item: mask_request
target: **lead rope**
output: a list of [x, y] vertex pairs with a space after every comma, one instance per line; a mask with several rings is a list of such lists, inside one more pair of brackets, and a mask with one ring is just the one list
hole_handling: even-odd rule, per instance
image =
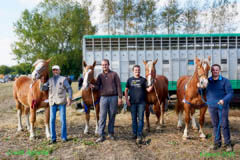
[[95, 105], [93, 93], [93, 89], [91, 87], [91, 92], [92, 98], [94, 109], [96, 122], [96, 126], [97, 124], [98, 126], [97, 119], [96, 106]]
[[210, 107], [210, 105], [214, 105], [217, 104], [217, 107], [211, 106], [213, 108], [218, 108], [219, 110], [219, 121], [216, 135], [215, 140], [216, 142], [217, 140], [220, 136], [220, 128], [222, 121], [222, 113], [223, 105], [219, 104], [216, 102], [210, 103], [212, 102], [206, 102], [203, 97], [203, 92], [201, 88], [200, 91], [202, 101]]
[[161, 111], [160, 111], [161, 113], [162, 109], [160, 101], [157, 93], [156, 88], [153, 82], [153, 85], [157, 99], [160, 106]]

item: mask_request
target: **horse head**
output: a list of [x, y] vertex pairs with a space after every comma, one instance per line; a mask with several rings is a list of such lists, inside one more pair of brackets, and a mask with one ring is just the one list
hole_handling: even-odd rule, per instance
[[49, 72], [48, 70], [49, 64], [51, 60], [51, 58], [47, 60], [39, 59], [33, 64], [34, 68], [34, 71], [32, 73], [32, 78], [34, 81], [40, 79], [42, 77], [44, 77], [44, 82], [46, 82], [48, 80], [49, 76]]
[[85, 89], [89, 86], [88, 85], [92, 82], [93, 79], [94, 81], [94, 70], [96, 63], [96, 61], [94, 61], [93, 65], [87, 65], [85, 61], [83, 61], [84, 68], [83, 73], [83, 77], [84, 77], [83, 81], [83, 85], [82, 88]]
[[211, 58], [209, 55], [208, 60], [201, 60], [196, 57], [195, 60], [196, 68], [195, 70], [197, 74], [198, 80], [197, 87], [200, 88], [206, 88], [208, 84], [208, 75], [210, 68]]
[[145, 66], [145, 74], [147, 81], [147, 86], [151, 86], [153, 84], [154, 80], [156, 77], [156, 73], [155, 64], [157, 63], [158, 59], [154, 60], [156, 61], [150, 61], [146, 62], [148, 61], [143, 61], [143, 62]]

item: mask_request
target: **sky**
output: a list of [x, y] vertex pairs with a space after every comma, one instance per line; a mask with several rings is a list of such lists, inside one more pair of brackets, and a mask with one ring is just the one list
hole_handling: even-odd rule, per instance
[[[16, 65], [17, 63], [15, 59], [14, 61], [14, 56], [11, 52], [11, 45], [16, 39], [15, 33], [13, 31], [13, 25], [19, 18], [20, 20], [21, 13], [26, 9], [31, 10], [42, 0], [1, 0], [0, 11], [0, 61], [0, 65], [5, 65], [9, 66]], [[100, 8], [101, 0], [92, 0], [95, 7], [93, 14], [92, 16], [91, 14], [91, 18], [93, 25], [97, 25], [102, 23]], [[162, 6], [166, 5], [166, 0], [159, 0], [158, 6]], [[104, 34], [103, 30], [99, 29], [97, 34]], [[236, 0], [239, 1], [240, 3], [240, 0]], [[201, 4], [200, 2], [198, 5]]]

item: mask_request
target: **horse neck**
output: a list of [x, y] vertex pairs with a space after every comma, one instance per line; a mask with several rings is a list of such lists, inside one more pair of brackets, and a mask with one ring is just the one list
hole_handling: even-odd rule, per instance
[[193, 75], [189, 81], [188, 84], [188, 88], [190, 88], [194, 91], [198, 92], [197, 82], [198, 83], [199, 82], [198, 77], [197, 71], [196, 69]]

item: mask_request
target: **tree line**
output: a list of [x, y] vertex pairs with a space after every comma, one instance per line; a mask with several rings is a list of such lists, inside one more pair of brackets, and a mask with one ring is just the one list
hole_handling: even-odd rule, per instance
[[[61, 68], [63, 75], [73, 75], [78, 76], [82, 71], [82, 40], [84, 35], [92, 35], [97, 33], [97, 30], [104, 30], [106, 34], [174, 34], [185, 33], [189, 34], [200, 33], [220, 33], [233, 32], [237, 29], [236, 24], [233, 20], [237, 15], [237, 1], [231, 0], [203, 0], [201, 6], [198, 0], [187, 0], [183, 1], [177, 0], [165, 0], [165, 5], [160, 5], [163, 0], [102, 0], [100, 5], [102, 17], [102, 24], [93, 25], [91, 18], [93, 14], [97, 4], [93, 4], [91, 0], [82, 0], [81, 2], [74, 0], [45, 0], [37, 5], [33, 10], [23, 10], [20, 18], [14, 24], [14, 29], [17, 39], [12, 45], [12, 51], [20, 68], [25, 65], [24, 70], [30, 74], [32, 68], [27, 66], [31, 66], [37, 59], [41, 58], [46, 59], [52, 56], [51, 64], [58, 64]], [[0, 75], [2, 71], [0, 68]], [[18, 69], [16, 72], [20, 72]]]

